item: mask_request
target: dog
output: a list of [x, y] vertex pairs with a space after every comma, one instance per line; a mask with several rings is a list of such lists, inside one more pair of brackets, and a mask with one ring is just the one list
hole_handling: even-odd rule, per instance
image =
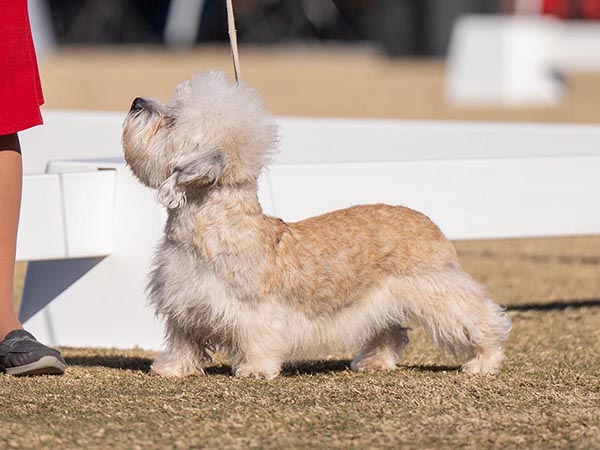
[[351, 367], [355, 371], [392, 371], [409, 341], [408, 327], [423, 326], [438, 345], [466, 361], [461, 370], [473, 374], [497, 374], [504, 359], [503, 343], [510, 331], [510, 319], [478, 283], [461, 269], [454, 247], [428, 217], [409, 208], [379, 204], [355, 206], [291, 224], [264, 214], [257, 198], [257, 179], [278, 149], [278, 129], [256, 91], [246, 85], [230, 83], [221, 72], [201, 73], [178, 85], [169, 104], [136, 97], [125, 120], [123, 130], [124, 155], [130, 169], [143, 184], [157, 190], [157, 199], [169, 210], [163, 238], [157, 250], [148, 288], [149, 301], [165, 324], [166, 348], [152, 364], [151, 373], [171, 378], [202, 374], [215, 346], [229, 354], [234, 376], [273, 379], [279, 374], [283, 363], [320, 358], [342, 351], [356, 351]]

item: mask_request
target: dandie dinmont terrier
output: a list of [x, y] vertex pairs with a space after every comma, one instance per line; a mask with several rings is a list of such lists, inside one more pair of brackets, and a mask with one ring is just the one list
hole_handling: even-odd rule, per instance
[[478, 283], [461, 269], [453, 246], [425, 215], [404, 207], [381, 205], [356, 206], [291, 224], [264, 214], [257, 198], [257, 178], [278, 147], [278, 130], [271, 115], [265, 110], [258, 94], [251, 87], [229, 83], [222, 73], [210, 71], [180, 84], [169, 104], [136, 98], [124, 123], [123, 142], [126, 161], [142, 183], [157, 190], [158, 200], [168, 208], [168, 221], [156, 256], [148, 290], [151, 303], [166, 323], [166, 349], [151, 365], [154, 374], [175, 377], [202, 374], [211, 346], [217, 346], [229, 354], [235, 376], [274, 379], [285, 362], [319, 358], [341, 351], [358, 351], [351, 365], [354, 370], [393, 370], [408, 341], [408, 326], [417, 325], [424, 327], [436, 343], [467, 360], [462, 371], [475, 374], [497, 373], [504, 358], [503, 343], [510, 330], [510, 319]]

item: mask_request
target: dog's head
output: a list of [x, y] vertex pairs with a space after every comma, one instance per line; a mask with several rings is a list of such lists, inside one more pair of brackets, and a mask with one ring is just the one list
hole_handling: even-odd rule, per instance
[[124, 124], [123, 133], [123, 143], [125, 158], [133, 173], [147, 186], [158, 189], [158, 198], [166, 207], [175, 208], [185, 203], [186, 192], [209, 185], [239, 185], [257, 180], [262, 169], [277, 149], [278, 132], [271, 116], [264, 108], [259, 95], [247, 85], [230, 83], [221, 72], [201, 73], [178, 85], [170, 102], [165, 104], [155, 100], [135, 98]]

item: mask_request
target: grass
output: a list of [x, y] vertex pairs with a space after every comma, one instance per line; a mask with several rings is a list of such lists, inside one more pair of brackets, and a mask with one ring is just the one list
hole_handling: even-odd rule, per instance
[[61, 448], [112, 449], [187, 448], [241, 449], [256, 448], [408, 448], [596, 448], [600, 445], [600, 307], [559, 310], [513, 312], [514, 331], [507, 347], [509, 358], [503, 374], [492, 377], [470, 377], [459, 373], [456, 367], [418, 337], [397, 372], [381, 374], [356, 374], [347, 370], [347, 359], [300, 365], [272, 382], [240, 380], [228, 376], [229, 367], [219, 364], [209, 369], [207, 377], [173, 380], [150, 377], [147, 373], [152, 355], [139, 350], [64, 349], [70, 366], [68, 374], [61, 378], [0, 378], [0, 446], [24, 449]]
[[349, 371], [348, 355], [287, 368], [282, 376], [271, 382], [240, 380], [230, 377], [226, 359], [219, 357], [206, 376], [179, 380], [160, 379], [147, 375], [154, 354], [142, 350], [86, 349], [62, 349], [70, 366], [65, 377], [13, 378], [0, 376], [0, 448], [39, 449], [51, 448], [120, 449], [188, 448], [225, 449], [329, 448], [333, 449], [456, 448], [568, 448], [595, 449], [600, 447], [600, 238], [570, 238], [566, 239], [466, 242], [456, 244], [464, 266], [478, 278], [486, 282], [499, 301], [508, 307], [514, 327], [507, 345], [508, 360], [500, 376], [472, 377], [461, 374], [455, 363], [442, 355], [415, 329], [408, 351], [396, 373], [358, 374]]

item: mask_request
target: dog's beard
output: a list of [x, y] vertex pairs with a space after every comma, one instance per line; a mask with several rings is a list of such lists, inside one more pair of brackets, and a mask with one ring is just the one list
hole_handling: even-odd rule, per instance
[[123, 146], [125, 159], [135, 176], [145, 185], [152, 188], [156, 188], [168, 177], [168, 172], [163, 160], [163, 152], [167, 145], [165, 133], [160, 133], [160, 118], [155, 114], [142, 111], [128, 114], [123, 127]]

